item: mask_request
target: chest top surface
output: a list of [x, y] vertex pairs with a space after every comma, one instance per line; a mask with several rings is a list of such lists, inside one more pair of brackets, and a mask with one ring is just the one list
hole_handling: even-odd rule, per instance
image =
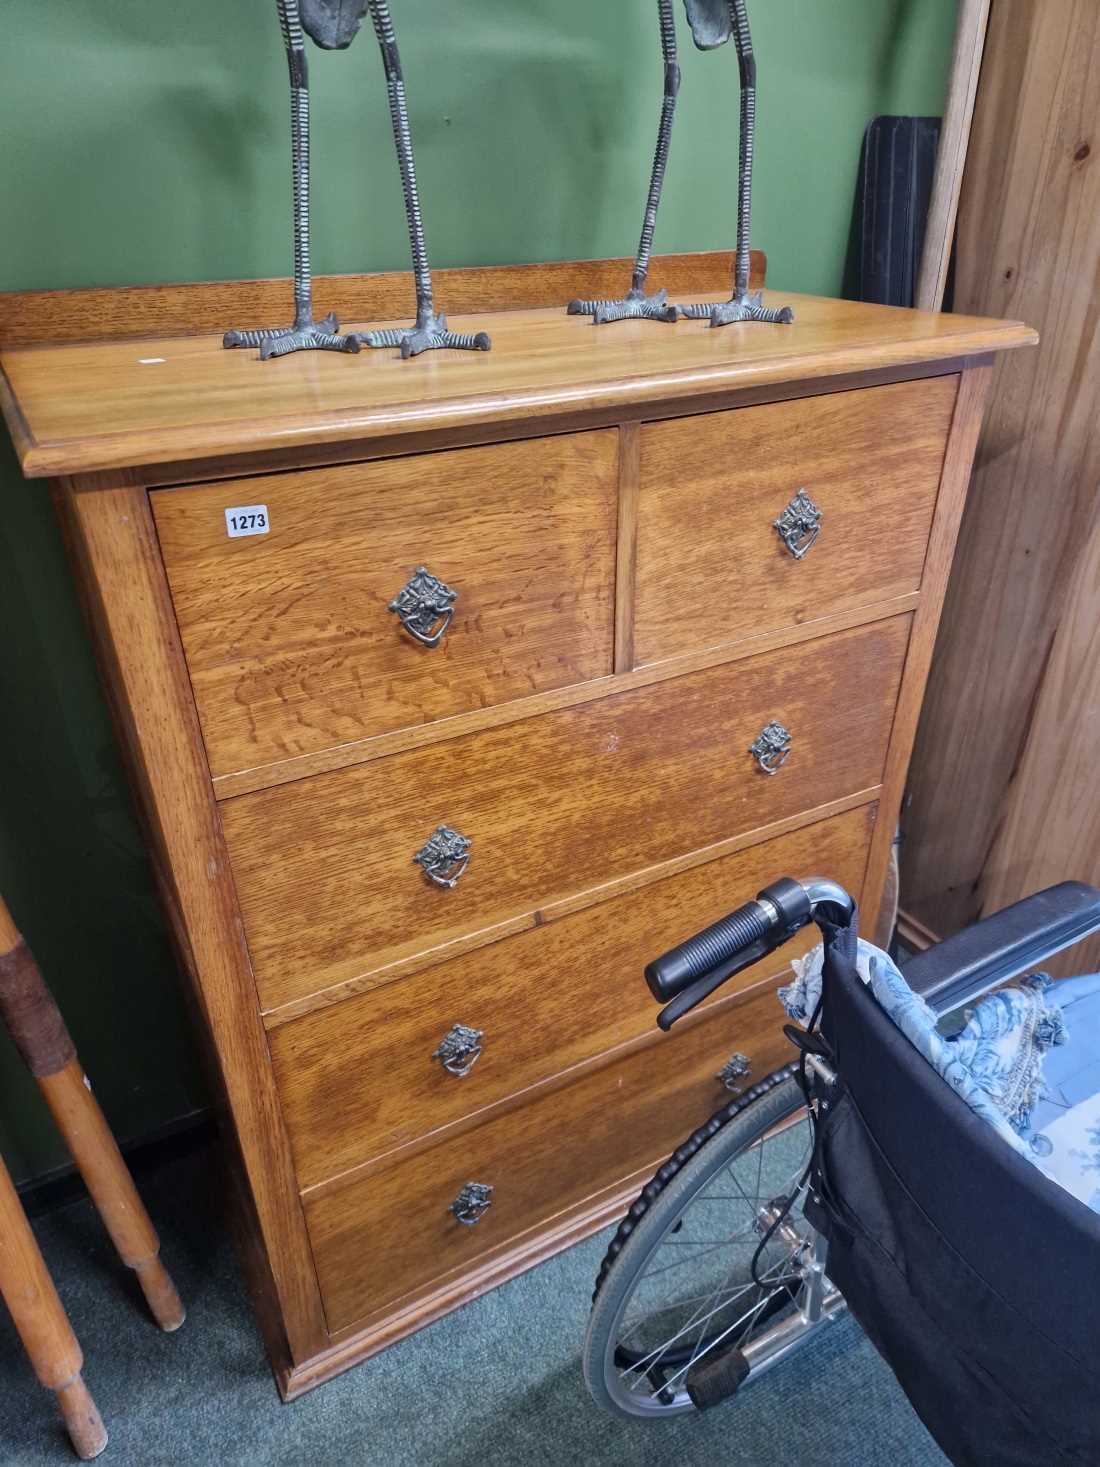
[[216, 335], [178, 336], [12, 347], [0, 354], [0, 396], [23, 471], [30, 478], [169, 464], [186, 468], [219, 457], [270, 452], [287, 456], [326, 444], [360, 445], [364, 457], [380, 439], [527, 421], [578, 419], [600, 412], [644, 417], [647, 407], [795, 381], [818, 380], [826, 391], [831, 378], [964, 358], [1034, 342], [1036, 334], [1021, 323], [909, 310], [776, 292], [796, 310], [793, 326], [744, 324], [713, 330], [695, 320], [668, 326], [634, 320], [600, 328], [561, 309], [513, 310], [453, 318], [454, 330], [489, 330], [494, 344], [490, 353], [433, 353], [409, 362], [390, 352], [365, 352], [356, 357], [314, 351], [262, 364], [252, 351], [225, 351]]

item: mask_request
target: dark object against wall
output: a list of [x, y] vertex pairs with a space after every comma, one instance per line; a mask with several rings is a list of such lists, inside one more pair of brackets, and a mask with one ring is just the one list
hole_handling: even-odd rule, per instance
[[855, 260], [850, 295], [858, 300], [905, 307], [913, 304], [936, 165], [941, 119], [928, 117], [879, 116], [870, 123], [864, 135], [856, 200], [858, 224]]

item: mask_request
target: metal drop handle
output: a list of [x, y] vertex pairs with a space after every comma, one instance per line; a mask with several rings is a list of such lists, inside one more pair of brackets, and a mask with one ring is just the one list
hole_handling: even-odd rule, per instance
[[742, 1088], [741, 1083], [751, 1072], [751, 1061], [748, 1056], [740, 1052], [735, 1052], [718, 1073], [716, 1077], [729, 1092], [737, 1092]]
[[481, 1031], [455, 1023], [430, 1057], [440, 1060], [443, 1069], [453, 1076], [463, 1078], [468, 1075], [483, 1052], [482, 1040], [485, 1034]]
[[773, 524], [787, 550], [795, 560], [801, 560], [815, 544], [820, 534], [823, 513], [803, 488], [799, 490]]
[[387, 609], [395, 613], [404, 628], [414, 640], [429, 648], [438, 647], [452, 622], [458, 592], [430, 573], [425, 566], [420, 566], [390, 604]]
[[773, 720], [768, 723], [750, 746], [748, 751], [756, 761], [759, 768], [763, 773], [770, 776], [776, 774], [789, 756], [793, 742], [791, 733], [778, 721]]
[[461, 1225], [472, 1226], [480, 1222], [491, 1205], [491, 1199], [494, 1189], [492, 1185], [474, 1182], [470, 1182], [465, 1184], [448, 1209]]
[[429, 881], [436, 886], [449, 890], [455, 888], [469, 864], [472, 841], [447, 825], [440, 825], [425, 844], [412, 858], [414, 863], [420, 865]]

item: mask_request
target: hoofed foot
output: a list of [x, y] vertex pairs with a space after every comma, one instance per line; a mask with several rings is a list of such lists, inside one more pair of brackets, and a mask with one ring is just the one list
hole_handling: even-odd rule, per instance
[[276, 328], [225, 332], [222, 345], [227, 348], [259, 348], [261, 361], [303, 350], [327, 350], [356, 353], [361, 350], [358, 336], [338, 334], [336, 317], [332, 313], [320, 322]]
[[648, 297], [641, 290], [631, 289], [626, 297], [616, 300], [572, 300], [567, 307], [568, 315], [591, 315], [596, 325], [629, 319], [647, 319], [675, 323], [680, 315], [676, 305], [669, 305], [667, 291], [661, 290]]
[[687, 305], [680, 308], [682, 315], [690, 319], [707, 319], [712, 328], [743, 321], [752, 321], [776, 324], [791, 324], [795, 318], [791, 307], [770, 308], [764, 307], [762, 291], [733, 298], [728, 302], [714, 305], [704, 303]]
[[444, 349], [486, 351], [491, 350], [491, 340], [487, 333], [468, 334], [451, 332], [448, 328], [446, 316], [433, 314], [420, 321], [413, 327], [382, 330], [359, 334], [357, 340], [373, 349], [399, 348], [405, 360], [427, 351]]

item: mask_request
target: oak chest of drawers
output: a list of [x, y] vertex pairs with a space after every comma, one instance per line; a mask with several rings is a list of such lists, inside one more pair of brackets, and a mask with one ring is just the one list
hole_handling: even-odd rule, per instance
[[[786, 1060], [771, 971], [751, 970], [670, 1037], [659, 1036], [640, 972], [646, 960], [786, 873], [834, 876], [876, 911], [994, 350], [1031, 340], [1022, 326], [796, 297], [794, 327], [631, 323], [600, 329], [550, 308], [501, 311], [485, 322], [496, 344], [489, 356], [401, 360], [315, 355], [267, 363], [220, 351], [216, 337], [172, 335], [179, 320], [212, 327], [245, 313], [229, 286], [0, 302], [6, 414], [26, 473], [53, 478], [176, 937], [209, 1031], [236, 1140], [253, 1283], [281, 1390], [292, 1396], [610, 1220], [657, 1161], [721, 1102], [724, 1058], [751, 1080]], [[600, 292], [599, 264], [558, 267], [451, 274], [440, 285], [457, 314], [472, 296], [505, 306]], [[384, 312], [387, 282], [350, 277], [326, 286], [345, 319]], [[672, 290], [722, 289], [724, 257], [681, 257], [660, 264]], [[68, 306], [98, 340], [47, 346]]]

